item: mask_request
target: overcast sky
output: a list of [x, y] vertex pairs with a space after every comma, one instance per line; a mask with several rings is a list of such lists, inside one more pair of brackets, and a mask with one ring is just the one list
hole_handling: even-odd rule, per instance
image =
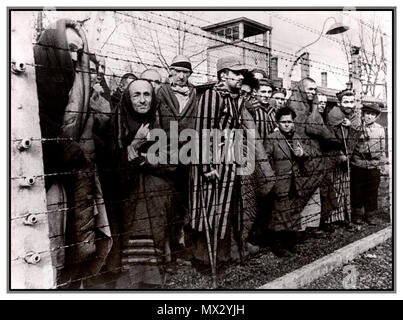
[[[349, 10], [344, 12], [340, 11], [214, 11], [194, 12], [193, 14], [204, 20], [207, 26], [209, 22], [214, 23], [244, 16], [273, 27], [272, 38], [273, 54], [282, 57], [289, 57], [291, 53], [295, 53], [297, 50], [318, 38], [325, 22], [328, 17], [333, 16], [338, 22], [342, 22], [351, 28], [344, 35], [349, 38], [354, 45], [359, 45], [359, 40], [358, 36], [360, 21], [364, 24], [364, 29], [368, 34], [372, 30], [368, 27], [373, 24], [373, 18], [378, 26], [378, 23], [385, 34], [385, 52], [391, 62], [391, 43], [392, 17], [391, 12], [380, 11], [372, 12], [368, 12]], [[338, 89], [344, 87], [347, 80], [348, 67], [346, 57], [342, 45], [342, 34], [337, 35], [325, 35], [316, 43], [305, 50], [310, 52], [312, 62], [311, 75], [319, 81], [321, 71], [327, 71], [329, 86]], [[281, 71], [288, 60], [279, 58], [279, 65]], [[324, 34], [333, 23], [333, 20], [329, 19], [325, 25]], [[366, 49], [370, 52], [370, 47]]]
[[[191, 24], [201, 27], [240, 17], [246, 17], [273, 27], [272, 36], [272, 43], [273, 55], [278, 55], [279, 71], [279, 76], [283, 78], [283, 73], [291, 61], [292, 55], [299, 49], [318, 38], [323, 27], [325, 34], [329, 27], [333, 24], [333, 20], [327, 20], [328, 17], [334, 17], [337, 21], [349, 26], [350, 30], [343, 34], [350, 39], [352, 44], [359, 45], [358, 33], [360, 24], [364, 26], [364, 31], [369, 35], [371, 30], [369, 26], [373, 25], [373, 19], [375, 19], [375, 25], [379, 25], [385, 35], [384, 40], [385, 53], [391, 62], [391, 12], [380, 11], [368, 12], [350, 10], [342, 11], [260, 11], [183, 11], [183, 17], [188, 19]], [[342, 44], [342, 34], [328, 36], [324, 34], [316, 43], [305, 50], [310, 53], [311, 63], [311, 76], [320, 83], [321, 72], [327, 71], [328, 75], [328, 86], [337, 89], [343, 89], [348, 79], [348, 68], [347, 59]], [[53, 16], [58, 18], [67, 16], [78, 19], [86, 16], [85, 12], [81, 12], [54, 12]], [[155, 20], [162, 16], [171, 17], [176, 15], [172, 12], [157, 11], [155, 15], [145, 12], [140, 14]], [[109, 29], [113, 30], [114, 23], [101, 32], [101, 38], [110, 34]], [[116, 32], [113, 37], [106, 39], [110, 42], [117, 42], [120, 33]], [[294, 68], [294, 80], [299, 78], [299, 68]], [[372, 48], [368, 46], [366, 50], [372, 53]], [[195, 33], [202, 33], [199, 28]], [[159, 25], [152, 25], [154, 29]], [[200, 38], [197, 42], [204, 40]], [[50, 18], [53, 14], [48, 14]], [[389, 65], [388, 70], [392, 70]], [[167, 60], [172, 59], [168, 56]]]

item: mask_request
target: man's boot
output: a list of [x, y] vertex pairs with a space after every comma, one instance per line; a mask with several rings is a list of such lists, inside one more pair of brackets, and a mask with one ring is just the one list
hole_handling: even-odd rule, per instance
[[323, 219], [321, 219], [319, 229], [327, 233], [333, 233], [335, 230], [333, 226], [332, 227], [332, 223], [325, 223], [327, 222]]
[[366, 212], [365, 215], [365, 222], [370, 225], [374, 226], [378, 224], [377, 217], [377, 210], [373, 210], [375, 211]]
[[364, 219], [363, 221], [364, 216], [364, 212], [363, 212], [362, 208], [353, 208], [352, 211], [352, 222], [357, 225], [361, 225], [364, 224]]
[[297, 235], [296, 232], [287, 232], [286, 236], [285, 234], [284, 243], [283, 241], [286, 250], [293, 254], [298, 254], [299, 252], [299, 251], [296, 247], [297, 243], [298, 243], [297, 239]]
[[289, 257], [293, 255], [285, 248], [284, 237], [284, 233], [285, 232], [281, 231], [277, 233], [277, 236], [273, 243], [273, 245], [271, 249], [274, 254], [278, 257]]

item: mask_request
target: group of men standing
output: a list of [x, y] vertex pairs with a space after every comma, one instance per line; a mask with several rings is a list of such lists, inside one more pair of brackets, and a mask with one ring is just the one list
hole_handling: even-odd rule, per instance
[[[53, 239], [53, 262], [58, 266], [57, 283], [61, 288], [94, 287], [103, 282], [111, 288], [161, 288], [172, 265], [188, 261], [200, 270], [210, 266], [214, 275], [219, 263], [230, 261], [242, 261], [261, 246], [269, 244], [276, 255], [283, 257], [295, 253], [299, 232], [304, 228], [301, 214], [317, 192], [321, 194], [320, 230], [333, 232], [332, 223], [345, 220], [350, 230], [353, 223], [374, 222], [380, 165], [384, 164], [384, 129], [374, 122], [380, 111], [379, 106], [372, 104], [362, 108], [362, 119], [355, 111], [353, 91], [345, 90], [338, 94], [339, 104], [331, 109], [323, 102], [326, 97], [318, 95], [315, 81], [309, 77], [300, 81], [287, 99], [287, 90], [275, 87], [263, 70], [248, 70], [235, 55], [223, 57], [217, 60], [217, 84], [202, 89], [194, 87], [188, 80], [193, 71], [190, 59], [182, 55], [175, 56], [170, 66], [168, 79], [165, 83], [156, 69], [145, 70], [138, 78], [129, 72], [123, 76], [118, 88], [111, 94], [105, 82], [102, 59], [88, 57], [85, 36], [79, 25], [69, 20], [60, 20], [55, 28], [44, 31], [35, 50], [38, 89], [42, 135], [50, 140], [44, 144], [46, 183], [49, 209], [61, 214], [52, 216], [50, 229], [55, 235]], [[202, 138], [206, 129], [221, 133], [220, 154], [241, 154], [247, 162], [213, 161], [212, 157], [202, 155], [205, 140], [199, 138], [195, 143], [200, 156], [196, 162], [186, 163], [171, 161], [163, 165], [152, 163], [148, 157], [153, 129], [163, 130], [169, 136], [164, 151], [168, 158], [177, 157], [174, 146], [181, 150], [187, 143], [178, 139], [182, 132], [191, 128]], [[242, 132], [240, 143], [228, 143], [234, 131]], [[79, 53], [75, 59], [70, 53], [73, 43]], [[47, 45], [54, 54], [52, 60], [44, 52]], [[98, 76], [88, 79], [85, 69]], [[64, 67], [55, 73], [52, 69], [56, 65]], [[56, 175], [71, 170], [71, 175]], [[253, 170], [247, 170], [252, 161]], [[91, 72], [91, 60], [95, 64]]]

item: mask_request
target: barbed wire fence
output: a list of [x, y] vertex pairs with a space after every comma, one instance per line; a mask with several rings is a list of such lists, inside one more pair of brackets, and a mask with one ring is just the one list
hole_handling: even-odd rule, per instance
[[[106, 71], [103, 75], [107, 81], [111, 91], [115, 89], [125, 73], [130, 72], [138, 76], [146, 69], [157, 69], [164, 77], [168, 79], [170, 62], [177, 53], [187, 55], [194, 65], [191, 81], [200, 85], [208, 81], [216, 81], [217, 75], [211, 66], [221, 57], [241, 50], [258, 62], [254, 65], [247, 65], [251, 69], [268, 63], [268, 48], [252, 47], [244, 42], [220, 37], [204, 31], [201, 25], [214, 22], [198, 17], [194, 12], [181, 12], [114, 11], [106, 13], [89, 13], [90, 18], [81, 22], [89, 37], [89, 54], [95, 53], [97, 57], [106, 59]], [[57, 201], [53, 203], [47, 203], [48, 208], [55, 207], [59, 209], [38, 211], [32, 210], [14, 211], [11, 219], [12, 223], [32, 218], [39, 219], [39, 224], [47, 224], [49, 219], [41, 219], [40, 216], [72, 216], [74, 211], [88, 209], [89, 203], [108, 206], [118, 205], [120, 209], [126, 206], [150, 199], [163, 202], [167, 197], [188, 198], [189, 196], [168, 185], [161, 187], [157, 185], [146, 189], [127, 192], [124, 198], [116, 199], [106, 199], [102, 196], [82, 199]], [[28, 188], [38, 182], [44, 186], [46, 179], [55, 177], [65, 179], [77, 177], [92, 177], [96, 174], [128, 175], [127, 168], [108, 167], [79, 170], [71, 170], [35, 175], [25, 175], [22, 168], [17, 175], [10, 176], [11, 182]], [[51, 249], [35, 252], [39, 256], [44, 253], [54, 253], [92, 243], [96, 245], [104, 241], [105, 237], [98, 234], [88, 240], [74, 243], [74, 239], [80, 239], [88, 233], [88, 229], [71, 232], [68, 236], [69, 242]], [[53, 286], [57, 288], [62, 288], [75, 282], [79, 289], [83, 281], [93, 280], [113, 273], [127, 271], [123, 265], [107, 268], [90, 275], [85, 270], [66, 282], [60, 281]], [[305, 204], [306, 213], [294, 222], [300, 227], [319, 226], [321, 201], [317, 196]], [[312, 59], [308, 62], [300, 62], [303, 66], [341, 76], [347, 80], [352, 71], [347, 67], [332, 65], [328, 56], [320, 60]], [[28, 139], [12, 136], [10, 143], [12, 147], [27, 142], [30, 148], [39, 148], [47, 142], [75, 141], [70, 137], [45, 138], [35, 135]], [[388, 173], [382, 176], [379, 194], [380, 209], [389, 212], [392, 191], [389, 187], [392, 176]], [[136, 222], [141, 226], [136, 229], [139, 234], [145, 234], [149, 229], [141, 229], [143, 223], [159, 218], [161, 212], [152, 212], [148, 217], [138, 218], [134, 209], [132, 217], [124, 223], [131, 225]], [[37, 34], [33, 37], [32, 46], [44, 46], [38, 42], [38, 36], [46, 27], [46, 23], [51, 23], [43, 12], [37, 15], [36, 24]], [[270, 53], [283, 61], [286, 67], [295, 61], [294, 53], [270, 47]], [[183, 221], [167, 221], [166, 217], [152, 226], [157, 230], [169, 228], [177, 230], [183, 225]], [[131, 231], [121, 231], [107, 221], [97, 229], [109, 228], [115, 230], [109, 236], [114, 239], [132, 235]], [[169, 261], [171, 253], [179, 256], [187, 251], [186, 247], [173, 252], [153, 252], [158, 261]], [[274, 16], [309, 32], [318, 33], [318, 31], [295, 22], [276, 13]], [[118, 111], [109, 112], [91, 111], [75, 111], [67, 110], [66, 113], [101, 114], [115, 118]], [[272, 181], [262, 178], [249, 192], [252, 194]], [[96, 254], [81, 260], [79, 264], [84, 265], [102, 257]], [[27, 255], [12, 255], [11, 263], [27, 261]], [[232, 200], [221, 197], [211, 206], [218, 208]], [[50, 66], [27, 62], [25, 68], [48, 68]], [[223, 219], [214, 209], [214, 215], [210, 216], [208, 223], [212, 227], [216, 218]], [[212, 44], [225, 47], [219, 51], [208, 51]], [[321, 175], [334, 174], [334, 168], [322, 170]], [[206, 193], [214, 193], [216, 186], [207, 185]], [[392, 136], [387, 134], [386, 139], [387, 147], [392, 145]], [[67, 235], [62, 233], [54, 233], [50, 238], [55, 239]], [[289, 179], [289, 174], [278, 175], [276, 180]], [[126, 253], [125, 249], [119, 248], [114, 254], [122, 255]], [[92, 137], [78, 140], [81, 142], [94, 141]], [[244, 224], [249, 223], [248, 219], [255, 219], [257, 215], [245, 218]], [[331, 158], [335, 156], [323, 154], [320, 159]], [[186, 204], [179, 202], [180, 209], [186, 210]], [[391, 112], [389, 104], [387, 109], [383, 110], [384, 115]], [[115, 280], [102, 279], [104, 285]], [[331, 40], [345, 46], [345, 41]], [[228, 180], [229, 185], [235, 184], [237, 180]], [[142, 262], [155, 262], [154, 257]], [[188, 117], [201, 120], [196, 114]], [[265, 61], [258, 61], [258, 57], [262, 57], [262, 51]], [[46, 46], [53, 49], [66, 50], [62, 48]], [[244, 183], [248, 183], [252, 179], [244, 178]], [[392, 86], [385, 85], [391, 93]], [[350, 181], [346, 180], [342, 183], [349, 185]], [[329, 98], [335, 95], [325, 93]], [[202, 209], [197, 203], [195, 209]], [[262, 14], [273, 15], [270, 11]], [[113, 27], [104, 28], [103, 24]], [[93, 71], [80, 70], [84, 73]], [[13, 201], [25, 199], [17, 199], [13, 197]], [[92, 24], [97, 27], [91, 29]], [[388, 60], [384, 56], [385, 64]]]

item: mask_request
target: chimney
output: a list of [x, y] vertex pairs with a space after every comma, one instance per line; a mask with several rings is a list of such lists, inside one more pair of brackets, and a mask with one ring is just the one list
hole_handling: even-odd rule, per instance
[[321, 72], [321, 86], [325, 88], [327, 88], [327, 72]]
[[301, 63], [300, 61], [301, 67], [301, 77], [302, 79], [310, 76], [310, 64], [309, 53], [307, 52], [301, 56]]
[[278, 79], [278, 57], [271, 57], [271, 61], [270, 66], [271, 66], [270, 71], [270, 79], [275, 80], [273, 79]]

